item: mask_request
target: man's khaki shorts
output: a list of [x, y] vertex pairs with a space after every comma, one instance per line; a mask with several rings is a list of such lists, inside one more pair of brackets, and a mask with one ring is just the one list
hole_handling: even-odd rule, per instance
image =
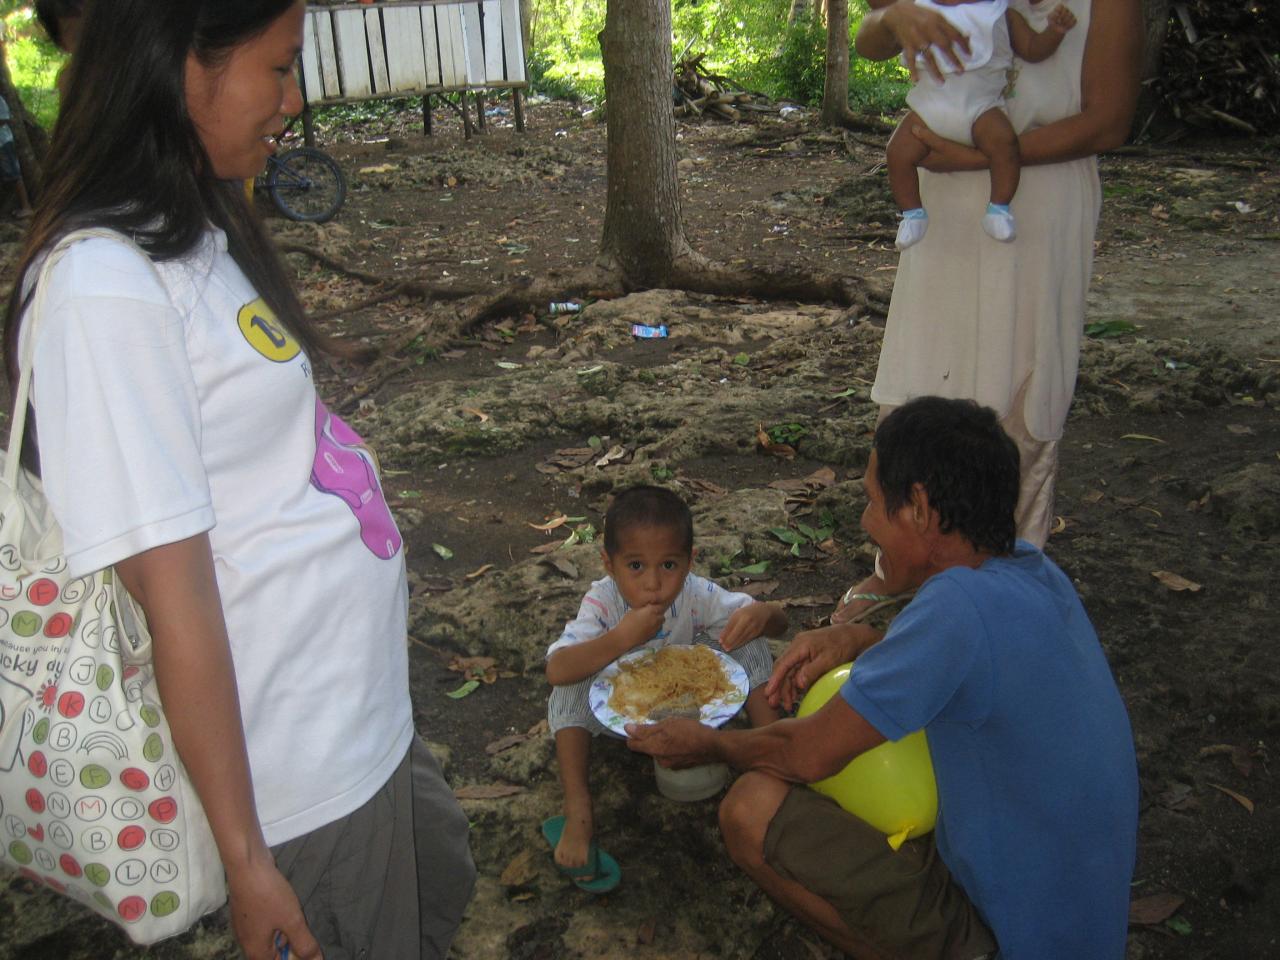
[[898, 851], [891, 850], [884, 834], [840, 808], [834, 801], [802, 785], [792, 788], [767, 829], [764, 848], [765, 860], [775, 871], [832, 904], [851, 931], [887, 957], [908, 960], [971, 960], [996, 954], [996, 941], [938, 855], [932, 834], [904, 843]]

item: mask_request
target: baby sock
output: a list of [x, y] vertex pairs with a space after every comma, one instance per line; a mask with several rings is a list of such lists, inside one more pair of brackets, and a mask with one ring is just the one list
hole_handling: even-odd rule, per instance
[[982, 221], [982, 225], [985, 232], [994, 239], [1001, 242], [1010, 242], [1014, 240], [1016, 235], [1014, 218], [1007, 204], [989, 203]]
[[928, 226], [928, 216], [924, 208], [914, 208], [903, 212], [896, 236], [895, 244], [897, 251], [903, 251], [917, 243], [924, 237]]

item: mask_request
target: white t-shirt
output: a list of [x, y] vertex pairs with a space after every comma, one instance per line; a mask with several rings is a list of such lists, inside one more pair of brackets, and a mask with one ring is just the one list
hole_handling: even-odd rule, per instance
[[[642, 646], [653, 650], [669, 645], [690, 645], [695, 637], [704, 632], [714, 639], [718, 639], [732, 613], [754, 601], [748, 594], [728, 591], [708, 579], [689, 573], [680, 593], [666, 612], [662, 629]], [[610, 576], [594, 582], [581, 603], [577, 617], [567, 624], [561, 636], [547, 650], [548, 657], [558, 649], [590, 640], [602, 635], [615, 627], [630, 608]]]
[[223, 232], [210, 230], [189, 257], [155, 265], [124, 239], [91, 238], [68, 245], [47, 273], [47, 290], [32, 303], [39, 312], [32, 382], [44, 491], [61, 526], [71, 576], [91, 572], [152, 548], [208, 532], [230, 641], [259, 817], [269, 845], [312, 831], [357, 809], [387, 781], [407, 749], [413, 733], [406, 651], [407, 590], [401, 543], [370, 458], [351, 429], [327, 412], [314, 389], [309, 361], [230, 258]]

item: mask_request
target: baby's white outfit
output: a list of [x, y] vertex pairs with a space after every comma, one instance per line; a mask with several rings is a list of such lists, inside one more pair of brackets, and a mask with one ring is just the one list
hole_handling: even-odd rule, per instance
[[931, 49], [945, 80], [941, 84], [931, 75], [920, 56], [917, 57], [918, 79], [907, 95], [906, 101], [932, 131], [947, 139], [972, 146], [972, 127], [977, 118], [994, 107], [1004, 107], [1004, 92], [1013, 58], [1006, 18], [1008, 0], [989, 0], [946, 7], [929, 0], [916, 0], [916, 5], [937, 11], [968, 38], [970, 49], [967, 55], [959, 47], [955, 50], [963, 65], [964, 73], [955, 73], [955, 67], [936, 47]]

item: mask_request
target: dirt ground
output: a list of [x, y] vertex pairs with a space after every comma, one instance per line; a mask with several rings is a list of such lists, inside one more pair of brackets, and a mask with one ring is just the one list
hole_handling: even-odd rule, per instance
[[[733, 868], [719, 841], [713, 801], [677, 805], [656, 793], [650, 764], [614, 742], [599, 744], [593, 769], [599, 840], [623, 866], [623, 885], [595, 900], [558, 876], [538, 829], [560, 802], [552, 753], [544, 728], [543, 653], [600, 569], [594, 535], [609, 490], [642, 479], [674, 483], [695, 503], [699, 572], [787, 605], [794, 631], [819, 624], [840, 592], [868, 570], [868, 549], [856, 523], [875, 407], [868, 400], [884, 318], [825, 305], [726, 300], [663, 290], [592, 302], [575, 315], [541, 309], [458, 332], [472, 301], [427, 303], [406, 296], [350, 311], [379, 290], [372, 277], [499, 290], [522, 277], [547, 278], [594, 259], [604, 210], [604, 124], [570, 103], [533, 104], [526, 135], [516, 134], [501, 103], [484, 134], [468, 141], [442, 112], [430, 140], [406, 116], [323, 134], [352, 185], [344, 211], [327, 226], [288, 224], [258, 200], [277, 237], [321, 254], [290, 253], [309, 304], [333, 333], [363, 338], [384, 352], [369, 368], [340, 363], [320, 372], [321, 391], [381, 453], [388, 493], [407, 540], [412, 593], [410, 650], [418, 730], [439, 752], [470, 816], [481, 880], [451, 956], [459, 960], [611, 957], [805, 959], [837, 956], [779, 911]], [[1275, 140], [1133, 148], [1102, 160], [1105, 198], [1088, 322], [1110, 325], [1085, 344], [1079, 387], [1063, 445], [1057, 526], [1048, 551], [1078, 584], [1133, 718], [1143, 802], [1128, 960], [1280, 957], [1280, 783], [1268, 753], [1280, 734], [1275, 568], [1280, 561], [1280, 164]], [[826, 134], [809, 120], [762, 115], [748, 124], [679, 126], [684, 217], [692, 244], [715, 259], [852, 274], [886, 297], [896, 263], [880, 136]], [[236, 956], [221, 916], [144, 954], [106, 923], [6, 875], [0, 898], [0, 959]], [[830, 540], [792, 550], [771, 528], [835, 526]], [[758, 428], [790, 442], [793, 459], [762, 453]], [[0, 223], [0, 256], [11, 268], [20, 227]], [[631, 323], [666, 324], [668, 339], [634, 340]]]

